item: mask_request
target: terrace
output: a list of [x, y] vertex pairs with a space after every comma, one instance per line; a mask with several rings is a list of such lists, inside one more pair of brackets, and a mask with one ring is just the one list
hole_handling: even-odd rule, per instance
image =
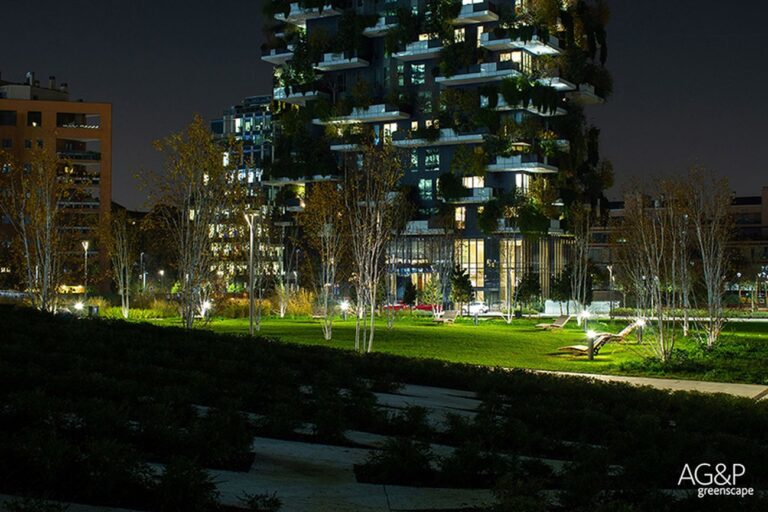
[[299, 90], [294, 91], [291, 87], [276, 87], [273, 91], [273, 98], [278, 101], [305, 106], [307, 101], [315, 100], [325, 95], [326, 94], [316, 90], [299, 91]]
[[575, 91], [566, 93], [566, 97], [570, 100], [581, 105], [587, 105], [600, 104], [604, 103], [604, 99], [596, 94], [594, 86], [586, 83], [583, 83], [578, 85]]
[[463, 0], [463, 4], [458, 15], [452, 22], [456, 25], [462, 25], [497, 21], [499, 18], [494, 4], [488, 1], [466, 3], [473, 0]]
[[460, 197], [446, 198], [445, 202], [453, 204], [471, 204], [484, 203], [490, 201], [493, 197], [493, 188], [489, 187], [481, 187], [477, 188], [472, 188], [468, 189], [468, 194]]
[[513, 156], [507, 157], [497, 156], [494, 162], [485, 167], [488, 172], [523, 172], [537, 174], [558, 173], [558, 168], [545, 162], [547, 157], [542, 157], [534, 153]]
[[[392, 144], [397, 147], [407, 148], [425, 146], [433, 146], [482, 143], [487, 130], [480, 130], [468, 133], [458, 133], [454, 130], [450, 128], [440, 129], [436, 138], [422, 137], [418, 136], [418, 132], [399, 130], [394, 132]], [[411, 138], [415, 134], [417, 138]]]
[[290, 3], [290, 9], [287, 15], [283, 13], [278, 13], [274, 16], [276, 20], [299, 26], [306, 26], [306, 21], [308, 20], [334, 16], [341, 15], [342, 11], [329, 3], [320, 8], [301, 7], [298, 2]]
[[281, 65], [293, 58], [294, 54], [294, 45], [289, 45], [284, 48], [274, 48], [263, 51], [261, 59], [264, 61], [274, 65]]
[[364, 123], [391, 122], [410, 118], [410, 114], [402, 111], [396, 106], [387, 104], [378, 104], [363, 108], [354, 108], [349, 115], [333, 117], [328, 119], [313, 119], [313, 124], [318, 125], [324, 125], [334, 123], [341, 124]]
[[363, 34], [367, 37], [383, 37], [391, 29], [397, 26], [397, 18], [394, 16], [383, 16], [379, 17], [376, 24], [363, 30]]
[[491, 32], [485, 32], [481, 34], [480, 46], [484, 48], [495, 51], [522, 49], [527, 51], [535, 55], [559, 55], [562, 51], [557, 38], [550, 35], [544, 36], [534, 35], [528, 40], [524, 40], [520, 38], [513, 39], [509, 36], [499, 36]]
[[418, 41], [407, 44], [405, 50], [392, 54], [396, 58], [405, 61], [409, 61], [430, 59], [438, 57], [443, 48], [442, 43], [439, 39], [431, 39], [429, 40]]
[[517, 77], [522, 75], [519, 69], [519, 64], [511, 61], [504, 62], [495, 62], [478, 64], [465, 69], [464, 72], [450, 76], [439, 76], [435, 78], [436, 82], [442, 85], [451, 86], [463, 85], [503, 80], [503, 79]]
[[368, 61], [348, 52], [344, 52], [340, 53], [325, 53], [321, 61], [315, 64], [315, 69], [322, 71], [334, 71], [361, 68], [369, 66], [369, 62]]
[[[501, 111], [524, 110], [533, 114], [545, 117], [559, 116], [564, 115], [567, 113], [565, 109], [559, 107], [554, 111], [546, 111], [531, 104], [525, 106], [521, 103], [514, 105], [509, 105], [501, 93], [498, 94], [495, 110]], [[485, 107], [489, 105], [489, 98], [486, 96], [481, 96], [481, 106]]]

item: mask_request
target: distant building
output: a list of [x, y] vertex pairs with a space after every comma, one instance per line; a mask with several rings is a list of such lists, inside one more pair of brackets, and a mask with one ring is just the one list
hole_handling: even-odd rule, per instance
[[[730, 246], [730, 264], [734, 272], [729, 278], [729, 288], [751, 289], [758, 274], [768, 271], [768, 186], [764, 186], [760, 195], [750, 196], [737, 196], [733, 198], [731, 212], [735, 226]], [[606, 300], [611, 291], [609, 265], [614, 273], [619, 271], [618, 265], [619, 259], [615, 234], [625, 214], [623, 201], [615, 201], [608, 204], [609, 215], [606, 224], [595, 229], [593, 233], [593, 241], [590, 253], [590, 259], [604, 279], [595, 283], [595, 300]], [[614, 286], [613, 300], [621, 299]]]
[[[30, 71], [23, 82], [17, 83], [0, 80], [0, 147], [11, 153], [23, 164], [29, 162], [29, 150], [36, 146], [46, 148], [68, 162], [59, 172], [68, 176], [74, 190], [62, 205], [67, 218], [65, 229], [77, 248], [84, 239], [90, 242], [88, 252], [92, 262], [106, 266], [106, 254], [99, 254], [97, 229], [108, 217], [111, 205], [112, 104], [77, 101], [70, 101], [67, 83], [58, 84], [52, 75], [44, 86]], [[73, 250], [73, 256], [65, 262], [66, 284], [73, 287], [82, 286], [81, 272], [82, 250]], [[11, 244], [10, 230], [5, 229], [0, 232], [4, 249]], [[11, 271], [7, 263], [3, 262], [0, 270]]]

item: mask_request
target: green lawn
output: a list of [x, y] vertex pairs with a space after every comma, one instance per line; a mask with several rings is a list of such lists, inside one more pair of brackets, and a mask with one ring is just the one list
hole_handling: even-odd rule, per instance
[[[561, 346], [586, 343], [585, 333], [573, 321], [565, 329], [558, 331], [544, 331], [534, 326], [543, 320], [515, 319], [511, 325], [499, 320], [486, 320], [475, 326], [471, 320], [460, 319], [453, 325], [436, 325], [427, 317], [403, 317], [397, 319], [393, 328], [388, 330], [384, 320], [378, 320], [373, 350], [402, 356], [440, 359], [449, 361], [483, 365], [563, 371], [665, 376], [698, 379], [765, 383], [766, 375], [758, 369], [768, 363], [768, 323], [733, 323], [728, 325], [720, 346], [714, 354], [704, 353], [693, 339], [682, 339], [678, 346], [682, 351], [672, 364], [663, 366], [645, 361], [654, 354], [647, 345], [638, 345], [632, 335], [624, 343], [611, 343], [605, 346], [594, 361], [557, 351]], [[329, 342], [323, 340], [319, 321], [306, 318], [268, 318], [262, 320], [260, 335], [303, 344], [321, 345], [352, 350], [354, 343], [354, 320], [338, 321], [334, 323], [334, 339]], [[243, 334], [248, 333], [248, 319], [213, 319], [206, 328], [222, 333]], [[590, 322], [590, 328], [600, 332], [619, 332], [627, 323], [619, 320], [612, 322]], [[152, 322], [160, 325], [179, 325], [179, 320], [168, 319]]]

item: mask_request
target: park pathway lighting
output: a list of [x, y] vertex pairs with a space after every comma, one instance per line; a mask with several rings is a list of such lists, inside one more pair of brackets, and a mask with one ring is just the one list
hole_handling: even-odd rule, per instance
[[76, 311], [81, 312], [84, 308], [84, 303], [82, 302], [77, 302], [76, 304], [75, 302], [74, 308]]
[[349, 309], [350, 305], [349, 301], [348, 300], [344, 300], [340, 302], [340, 307], [342, 314], [342, 320], [346, 321], [347, 317], [347, 313]]
[[594, 340], [596, 339], [597, 335], [596, 331], [592, 330], [587, 330], [586, 334], [588, 341], [588, 359], [593, 361], [594, 355]]
[[591, 313], [587, 310], [586, 309], [579, 313], [579, 317], [583, 323], [583, 327], [585, 332], [589, 331], [588, 330], [588, 321], [591, 316]]
[[635, 323], [637, 327], [637, 339], [639, 344], [641, 344], [643, 340], [643, 328], [644, 328], [646, 324], [646, 320], [643, 318], [639, 318], [637, 319], [636, 319]]

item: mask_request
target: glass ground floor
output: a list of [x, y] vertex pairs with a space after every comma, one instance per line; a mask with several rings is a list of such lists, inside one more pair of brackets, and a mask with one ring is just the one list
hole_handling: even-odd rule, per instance
[[427, 236], [406, 236], [394, 243], [390, 251], [391, 270], [389, 284], [396, 289], [398, 299], [402, 298], [407, 280], [412, 282], [420, 291], [431, 278], [440, 273], [440, 269], [458, 265], [467, 271], [473, 286], [476, 299], [490, 304], [506, 301], [508, 292], [514, 294], [515, 288], [527, 274], [536, 275], [543, 299], [550, 298], [552, 278], [563, 272], [567, 262], [570, 239], [565, 236], [552, 235], [537, 239], [530, 239], [517, 235], [496, 236], [479, 238], [455, 238], [442, 235]]

